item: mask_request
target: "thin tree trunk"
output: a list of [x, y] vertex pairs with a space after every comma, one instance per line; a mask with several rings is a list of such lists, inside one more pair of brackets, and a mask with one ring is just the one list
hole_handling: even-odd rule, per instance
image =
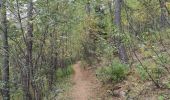
[[163, 28], [166, 26], [166, 20], [167, 22], [166, 17], [166, 0], [159, 0], [161, 12], [160, 19], [160, 27]]
[[[121, 26], [121, 12], [122, 4], [122, 0], [115, 0], [115, 15], [114, 13], [115, 16], [114, 23], [116, 27], [118, 29], [119, 35], [122, 31]], [[125, 47], [121, 40], [121, 37], [119, 36], [117, 37], [116, 38], [116, 42], [118, 50], [120, 61], [121, 59], [122, 63], [127, 63], [128, 61], [128, 59]]]
[[0, 7], [2, 8], [1, 11], [1, 19], [2, 29], [2, 33], [3, 49], [3, 59], [2, 74], [2, 80], [4, 83], [2, 91], [3, 99], [4, 100], [10, 100], [9, 81], [9, 52], [8, 37], [8, 29], [7, 22], [6, 7], [6, 0], [2, 0], [2, 1], [0, 0], [0, 5], [1, 3]]
[[90, 15], [91, 11], [90, 3], [89, 0], [86, 4], [86, 8], [85, 6], [86, 10], [87, 15]]
[[32, 55], [32, 51], [33, 39], [32, 41], [33, 37], [33, 26], [32, 22], [33, 10], [33, 1], [31, 0], [29, 0], [28, 4], [27, 13], [28, 18], [27, 29], [26, 45], [26, 59], [25, 68], [22, 70], [24, 71], [23, 76], [23, 90], [24, 94], [23, 99], [26, 100], [32, 100], [32, 98], [29, 88], [30, 90], [30, 81], [31, 83], [30, 77], [31, 79], [33, 74], [33, 70]]

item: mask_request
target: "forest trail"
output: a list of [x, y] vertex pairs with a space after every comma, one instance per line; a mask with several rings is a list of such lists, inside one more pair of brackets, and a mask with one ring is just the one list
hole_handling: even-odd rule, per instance
[[83, 69], [81, 66], [81, 62], [79, 62], [73, 66], [74, 72], [75, 72], [72, 79], [74, 80], [72, 80], [74, 84], [72, 89], [71, 91], [71, 95], [73, 99], [74, 100], [94, 100], [98, 99], [96, 97], [98, 89], [100, 85], [98, 83], [96, 78], [90, 71], [90, 70]]

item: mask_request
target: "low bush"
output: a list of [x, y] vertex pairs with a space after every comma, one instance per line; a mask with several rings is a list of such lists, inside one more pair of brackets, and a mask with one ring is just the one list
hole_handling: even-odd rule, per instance
[[74, 72], [72, 66], [69, 66], [65, 68], [59, 68], [56, 73], [57, 77], [57, 78], [61, 78], [66, 77], [70, 75]]
[[127, 65], [123, 64], [122, 65], [119, 61], [115, 61], [109, 66], [99, 68], [96, 70], [96, 74], [99, 80], [103, 82], [103, 83], [110, 82], [108, 81], [116, 83], [122, 81], [124, 78], [125, 80], [126, 74], [127, 76], [128, 69]]

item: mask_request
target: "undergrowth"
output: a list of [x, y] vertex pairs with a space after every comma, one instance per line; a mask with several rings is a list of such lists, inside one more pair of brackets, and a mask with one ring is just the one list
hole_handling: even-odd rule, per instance
[[[50, 97], [50, 100], [56, 99], [59, 100], [68, 100], [71, 98], [67, 97], [68, 92], [72, 86], [71, 79], [70, 81], [71, 77], [70, 79], [71, 76], [74, 72], [72, 65], [69, 66], [64, 68], [58, 68], [58, 70], [56, 72], [56, 76], [57, 80], [55, 86], [53, 87], [55, 87], [53, 91], [52, 90], [49, 97]], [[49, 100], [49, 98], [48, 98], [45, 100]]]
[[123, 64], [120, 64], [122, 63], [118, 61], [114, 61], [113, 63], [112, 61], [112, 64], [108, 66], [98, 68], [96, 71], [97, 78], [102, 82], [104, 83], [111, 82], [116, 83], [121, 81], [126, 78], [127, 72], [128, 72], [128, 68], [127, 65]]
[[59, 68], [56, 73], [57, 79], [58, 79], [62, 78], [67, 77], [74, 73], [72, 66], [69, 66], [65, 68]]

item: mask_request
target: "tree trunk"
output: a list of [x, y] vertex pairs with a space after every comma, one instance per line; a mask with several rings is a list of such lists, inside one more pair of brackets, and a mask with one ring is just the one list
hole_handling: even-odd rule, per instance
[[24, 94], [23, 99], [26, 100], [32, 100], [32, 98], [29, 88], [30, 90], [30, 81], [31, 83], [30, 77], [32, 80], [33, 70], [32, 55], [32, 51], [33, 39], [32, 41], [33, 37], [33, 26], [32, 22], [33, 10], [33, 1], [31, 0], [29, 0], [28, 4], [27, 13], [28, 18], [27, 29], [26, 45], [26, 59], [25, 68], [22, 70], [24, 71], [23, 74], [23, 90]]
[[166, 9], [166, 0], [159, 0], [160, 7], [161, 11], [160, 20], [160, 27], [163, 28], [166, 26], [166, 20], [167, 22], [166, 16], [166, 12], [167, 14]]
[[[115, 17], [114, 22], [116, 27], [118, 30], [119, 34], [122, 32], [121, 29], [122, 31], [121, 26], [121, 12], [122, 4], [122, 0], [115, 0], [115, 15], [114, 13]], [[121, 59], [122, 63], [127, 63], [128, 61], [128, 59], [125, 47], [121, 40], [122, 40], [120, 36], [116, 37], [116, 42], [118, 50], [120, 61]]]
[[86, 10], [87, 15], [90, 15], [91, 11], [90, 3], [89, 0], [86, 4], [86, 8], [85, 6]]
[[2, 29], [2, 33], [3, 49], [3, 59], [2, 74], [2, 80], [4, 84], [3, 87], [2, 91], [3, 99], [4, 100], [10, 100], [9, 81], [9, 52], [8, 37], [8, 28], [7, 24], [6, 9], [6, 0], [0, 0], [1, 14], [1, 19]]

